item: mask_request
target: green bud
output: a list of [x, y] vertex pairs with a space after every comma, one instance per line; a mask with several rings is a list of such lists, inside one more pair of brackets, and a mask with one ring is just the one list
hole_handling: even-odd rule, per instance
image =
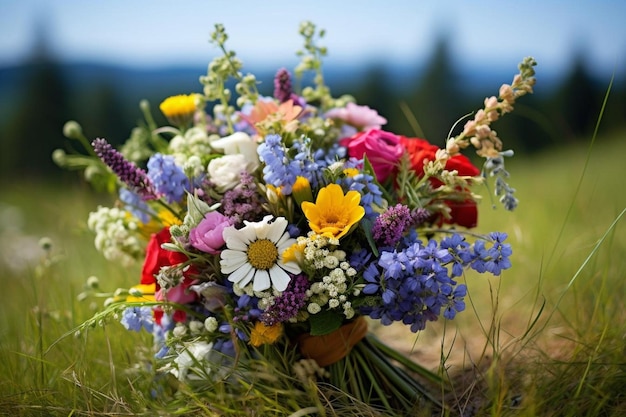
[[74, 121], [69, 121], [67, 122], [66, 122], [63, 128], [63, 132], [65, 136], [71, 139], [77, 139], [81, 138], [83, 134], [82, 129], [82, 128], [78, 122]]
[[50, 238], [46, 237], [42, 237], [39, 241], [39, 244], [42, 249], [46, 251], [50, 251], [52, 247], [52, 241]]
[[95, 276], [89, 276], [87, 280], [87, 287], [93, 289], [95, 289], [99, 287], [99, 279]]
[[66, 156], [67, 156], [66, 152], [64, 150], [60, 149], [55, 149], [52, 154], [52, 159], [54, 163], [60, 166], [64, 166], [66, 164], [67, 160]]

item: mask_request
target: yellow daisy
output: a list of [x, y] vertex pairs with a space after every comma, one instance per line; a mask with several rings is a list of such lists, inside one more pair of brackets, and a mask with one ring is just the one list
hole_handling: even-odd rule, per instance
[[320, 190], [315, 203], [309, 202], [303, 202], [301, 206], [304, 213], [309, 223], [309, 227], [316, 233], [338, 239], [347, 234], [353, 225], [357, 223], [364, 215], [365, 211], [363, 207], [359, 205], [361, 196], [357, 191], [350, 191], [344, 195], [342, 188], [336, 184], [330, 184]]

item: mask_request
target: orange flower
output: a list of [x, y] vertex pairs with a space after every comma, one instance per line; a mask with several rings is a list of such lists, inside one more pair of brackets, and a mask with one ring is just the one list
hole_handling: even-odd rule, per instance
[[259, 321], [255, 325], [251, 332], [250, 339], [250, 344], [255, 347], [258, 347], [264, 344], [272, 344], [276, 342], [283, 332], [283, 327], [281, 323], [278, 323], [272, 326], [268, 326], [263, 323]]

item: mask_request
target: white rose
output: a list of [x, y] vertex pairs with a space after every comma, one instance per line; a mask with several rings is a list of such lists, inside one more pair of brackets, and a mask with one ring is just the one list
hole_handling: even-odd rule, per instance
[[226, 155], [211, 160], [208, 165], [208, 172], [210, 180], [218, 189], [218, 191], [223, 192], [235, 188], [240, 182], [240, 173], [243, 171], [248, 171], [248, 162], [243, 154], [237, 154], [233, 155]]
[[248, 172], [254, 171], [259, 165], [259, 160], [257, 150], [258, 145], [254, 139], [253, 139], [247, 134], [243, 132], [237, 132], [233, 134], [213, 141], [212, 140], [211, 145], [214, 149], [221, 151], [226, 155], [234, 155], [239, 154], [243, 155], [250, 164], [248, 168]]

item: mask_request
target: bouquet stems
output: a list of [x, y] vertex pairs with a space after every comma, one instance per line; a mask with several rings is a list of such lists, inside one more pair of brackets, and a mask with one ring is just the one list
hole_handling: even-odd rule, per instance
[[373, 335], [369, 333], [341, 360], [328, 366], [329, 376], [327, 382], [354, 400], [370, 405], [373, 409], [380, 409], [386, 415], [429, 415], [433, 411], [443, 409], [443, 404], [417, 378], [422, 378], [433, 384], [444, 382], [440, 377], [408, 359], [401, 353], [386, 345]]

